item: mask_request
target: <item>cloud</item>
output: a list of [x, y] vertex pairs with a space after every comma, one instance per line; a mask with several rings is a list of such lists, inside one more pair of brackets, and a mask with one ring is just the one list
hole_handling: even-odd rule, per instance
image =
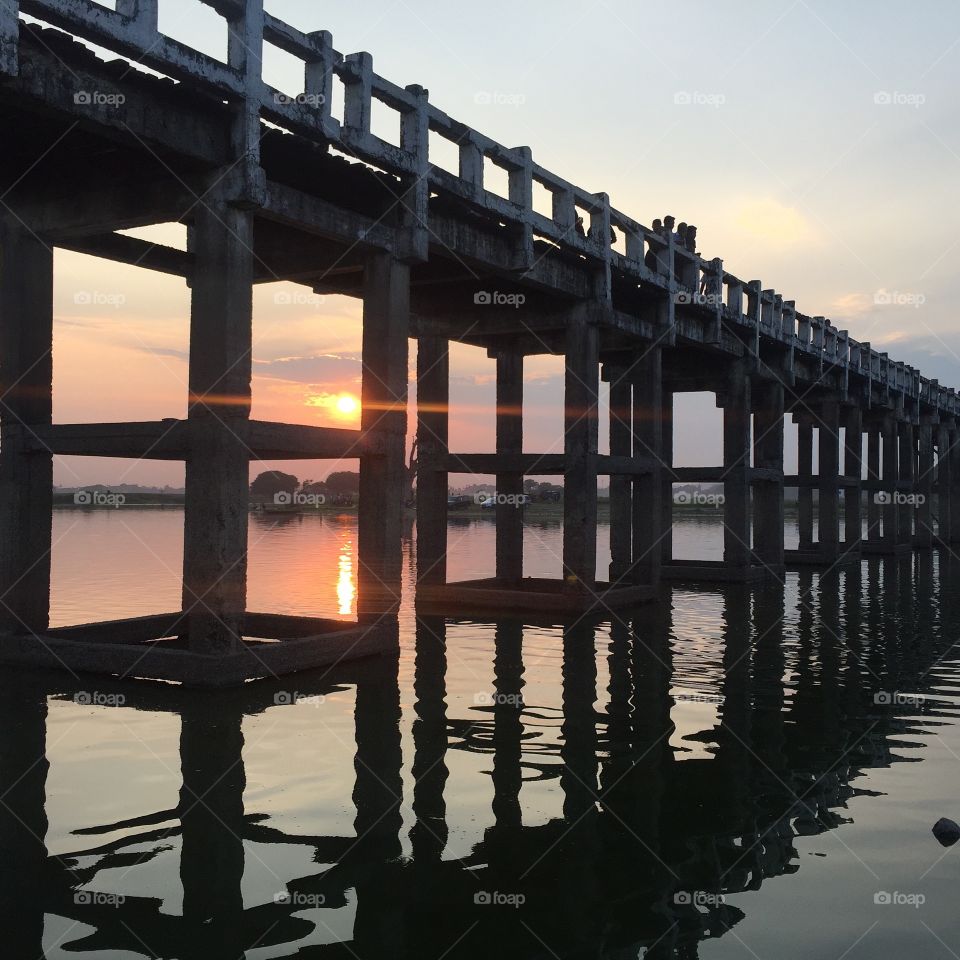
[[253, 372], [256, 377], [311, 385], [313, 387], [334, 385], [338, 388], [345, 383], [354, 382], [359, 383], [361, 375], [361, 364], [359, 359], [353, 356], [333, 355], [322, 355], [303, 357], [292, 356], [269, 360], [253, 360]]

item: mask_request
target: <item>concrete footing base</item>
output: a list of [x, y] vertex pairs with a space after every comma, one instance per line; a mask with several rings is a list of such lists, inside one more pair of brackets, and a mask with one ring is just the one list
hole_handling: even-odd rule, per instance
[[608, 583], [598, 582], [592, 590], [570, 588], [564, 581], [536, 578], [524, 578], [519, 581], [506, 582], [495, 578], [447, 583], [443, 585], [421, 584], [417, 590], [417, 609], [438, 613], [466, 613], [474, 611], [497, 611], [505, 615], [531, 613], [548, 613], [562, 616], [604, 612], [654, 600], [658, 595], [657, 587], [648, 585], [631, 585], [611, 587]]
[[732, 566], [719, 561], [695, 560], [674, 560], [665, 563], [661, 568], [661, 575], [664, 580], [674, 582], [678, 581], [716, 583], [746, 583], [760, 581], [766, 578], [782, 575], [782, 568], [777, 566], [769, 566], [754, 564], [747, 566]]
[[[122, 678], [145, 678], [172, 681], [199, 687], [223, 687], [340, 663], [364, 657], [397, 652], [399, 632], [396, 617], [386, 617], [366, 623], [256, 614], [247, 614], [244, 619], [244, 638], [237, 650], [209, 656], [190, 651], [183, 639], [163, 628], [182, 619], [181, 613], [56, 629], [39, 636], [0, 633], [0, 664], [67, 670], [76, 673], [90, 673]], [[256, 639], [266, 633], [279, 639]]]
[[861, 559], [861, 549], [856, 546], [846, 551], [841, 544], [841, 552], [826, 553], [817, 549], [808, 549], [784, 550], [785, 565], [788, 569], [800, 567], [819, 567], [824, 568], [858, 563]]
[[888, 541], [878, 540], [864, 540], [861, 544], [861, 553], [865, 556], [909, 556], [912, 552], [912, 546], [908, 543], [902, 543], [892, 544]]

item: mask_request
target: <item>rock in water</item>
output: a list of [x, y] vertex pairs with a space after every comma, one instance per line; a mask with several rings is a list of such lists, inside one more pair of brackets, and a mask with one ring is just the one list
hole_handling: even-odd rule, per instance
[[945, 847], [953, 846], [960, 839], [960, 825], [953, 821], [947, 818], [942, 818], [933, 826], [932, 831], [937, 840]]

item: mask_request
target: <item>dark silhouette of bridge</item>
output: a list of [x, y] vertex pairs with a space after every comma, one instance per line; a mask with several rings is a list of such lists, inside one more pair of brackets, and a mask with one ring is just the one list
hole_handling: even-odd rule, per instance
[[[12, 136], [0, 157], [0, 379], [2, 430], [0, 461], [0, 660], [223, 685], [395, 647], [403, 496], [409, 337], [418, 340], [418, 596], [425, 608], [578, 614], [654, 600], [661, 579], [744, 581], [781, 576], [787, 563], [833, 566], [865, 555], [934, 548], [960, 540], [960, 463], [957, 458], [957, 395], [753, 280], [745, 281], [614, 208], [607, 194], [588, 192], [535, 163], [529, 147], [505, 147], [441, 111], [421, 86], [398, 86], [375, 73], [369, 53], [340, 55], [327, 31], [305, 33], [263, 11], [262, 0], [204, 0], [224, 18], [228, 56], [223, 62], [158, 33], [158, 0], [117, 0], [115, 11], [88, 0], [8, 0], [0, 10], [0, 112]], [[52, 423], [53, 248], [59, 247], [186, 278], [191, 288], [189, 402], [187, 419], [134, 423]], [[55, 455], [184, 460], [186, 479], [182, 608], [166, 615], [56, 629], [49, 626], [52, 461]], [[247, 483], [250, 459], [350, 459], [360, 460], [359, 616], [353, 625], [246, 610]], [[250, 419], [252, 286], [280, 279], [363, 299], [362, 422], [358, 431], [261, 422]], [[497, 575], [486, 581], [446, 583], [447, 478], [451, 471], [496, 476]], [[451, 340], [484, 348], [497, 360], [496, 453], [459, 452], [450, 447], [448, 346]], [[527, 474], [564, 477], [563, 565], [554, 581], [524, 577], [521, 512], [511, 505]], [[724, 557], [718, 564], [675, 561], [670, 539], [673, 483], [723, 483]], [[565, 359], [565, 433], [562, 453], [526, 452], [523, 441], [523, 359], [543, 352]], [[712, 391], [723, 410], [723, 463], [705, 469], [673, 466], [673, 396], [682, 391]], [[303, 90], [277, 91], [262, 80], [263, 46], [275, 46], [304, 64]], [[612, 551], [609, 580], [597, 579], [597, 476], [610, 476]], [[186, 252], [124, 235], [119, 230], [166, 222], [188, 225]], [[784, 550], [784, 486], [799, 488], [800, 549]], [[799, 422], [799, 474], [784, 475], [784, 416]], [[610, 383], [610, 454], [598, 453], [600, 376]], [[371, 130], [375, 102], [394, 112], [400, 135], [391, 143]], [[456, 172], [430, 162], [435, 137], [460, 151]], [[507, 173], [506, 196], [495, 193], [491, 169]], [[535, 185], [552, 198], [548, 213], [534, 206]], [[334, 91], [343, 88], [343, 110], [334, 114]]]
[[[302, 697], [355, 688], [354, 831], [339, 835], [298, 834], [281, 829], [244, 794], [250, 752], [269, 748], [244, 740], [243, 720], [296, 707], [277, 680], [221, 691], [200, 691], [148, 681], [99, 681], [101, 697], [122, 691], [126, 705], [100, 708], [178, 716], [182, 785], [175, 809], [149, 810], [130, 820], [72, 827], [69, 841], [47, 849], [47, 711], [85, 691], [63, 674], [25, 674], [0, 684], [0, 778], [7, 786], [0, 812], [0, 909], [9, 955], [41, 957], [44, 914], [68, 919], [60, 943], [69, 952], [129, 950], [137, 955], [235, 959], [249, 949], [284, 946], [288, 957], [435, 958], [457, 945], [457, 957], [486, 957], [493, 943], [505, 957], [694, 958], [703, 939], [722, 936], [745, 916], [735, 896], [804, 869], [794, 839], [844, 829], [862, 772], [924, 755], [917, 738], [953, 714], [950, 681], [930, 671], [949, 652], [959, 619], [955, 602], [934, 600], [937, 576], [946, 589], [958, 581], [955, 563], [879, 557], [829, 573], [802, 571], [795, 592], [777, 584], [721, 586], [723, 664], [718, 665], [716, 726], [702, 734], [709, 755], [685, 760], [671, 718], [683, 644], [673, 634], [668, 604], [649, 605], [600, 629], [584, 621], [563, 632], [562, 728], [553, 743], [537, 746], [537, 719], [548, 706], [524, 694], [527, 665], [522, 624], [497, 623], [493, 695], [489, 707], [458, 713], [447, 687], [447, 621], [427, 616], [417, 622], [410, 777], [403, 777], [397, 660], [386, 657], [333, 667], [296, 680]], [[451, 854], [448, 803], [486, 774], [492, 781], [491, 824], [467, 853]], [[535, 780], [556, 781], [563, 809], [537, 827], [522, 823], [521, 788]], [[142, 893], [144, 876], [161, 876], [178, 855], [183, 909]], [[309, 947], [314, 931], [337, 929], [336, 914], [355, 908], [350, 938]], [[470, 773], [450, 758], [453, 750], [485, 754], [489, 771]], [[304, 860], [282, 858], [294, 845], [311, 851], [317, 869], [291, 875]], [[490, 890], [526, 896], [518, 909], [483, 902]], [[597, 641], [606, 652], [608, 686], [598, 691]], [[412, 821], [403, 837], [404, 783], [412, 785]], [[266, 898], [243, 898], [243, 879], [250, 890], [273, 886]], [[916, 693], [906, 705], [893, 702], [891, 689]], [[785, 644], [785, 604], [796, 632]], [[785, 671], [793, 675], [791, 696], [784, 689]]]

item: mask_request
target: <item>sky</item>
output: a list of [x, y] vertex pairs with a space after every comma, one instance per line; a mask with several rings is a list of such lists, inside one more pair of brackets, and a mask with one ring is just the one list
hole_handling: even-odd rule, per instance
[[[951, 1], [814, 3], [810, 0], [649, 3], [632, 0], [488, 1], [472, 8], [463, 3], [390, 0], [321, 4], [308, 0], [267, 0], [267, 10], [304, 30], [329, 29], [339, 52], [370, 51], [376, 72], [399, 84], [421, 83], [439, 108], [508, 146], [529, 145], [537, 162], [589, 191], [609, 193], [614, 206], [645, 224], [668, 213], [697, 225], [700, 252], [746, 280], [759, 278], [810, 315], [820, 315], [944, 384], [960, 387], [960, 329], [956, 319], [960, 153], [960, 4]], [[189, 297], [183, 280], [58, 250], [55, 263], [54, 419], [58, 422], [141, 420], [185, 416]], [[275, 283], [255, 288], [253, 415], [258, 419], [356, 427], [359, 419], [343, 396], [359, 396], [360, 303], [342, 297], [317, 298], [305, 287]], [[494, 365], [480, 349], [453, 348], [451, 448], [472, 453], [493, 450]], [[525, 367], [525, 449], [533, 453], [562, 450], [562, 365], [559, 358], [530, 358]], [[182, 465], [68, 458], [56, 463], [56, 483], [182, 483]], [[677, 401], [677, 465], [720, 463], [719, 412], [703, 395]], [[162, 31], [220, 58], [226, 51], [226, 23], [197, 0], [160, 0]], [[295, 59], [268, 47], [264, 57], [264, 79], [286, 92], [301, 92], [301, 76]], [[254, 464], [252, 473], [275, 467], [315, 479], [349, 464]], [[171, 226], [136, 232], [182, 246], [184, 228]], [[375, 114], [374, 133], [391, 118]]]

